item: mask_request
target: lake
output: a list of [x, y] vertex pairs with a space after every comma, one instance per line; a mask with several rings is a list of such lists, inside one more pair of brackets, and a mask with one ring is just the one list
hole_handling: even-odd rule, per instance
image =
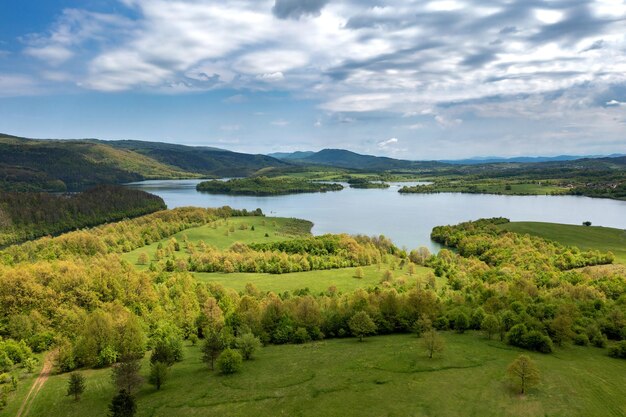
[[393, 240], [395, 244], [410, 249], [423, 245], [435, 251], [440, 247], [429, 239], [433, 226], [449, 224], [489, 217], [506, 217], [514, 221], [538, 221], [575, 224], [590, 221], [595, 225], [626, 229], [626, 201], [621, 201], [574, 196], [507, 196], [480, 194], [447, 193], [431, 194], [401, 194], [396, 191], [406, 183], [392, 183], [389, 189], [347, 189], [337, 192], [301, 194], [265, 197], [219, 195], [196, 192], [195, 185], [203, 180], [155, 180], [132, 183], [126, 185], [161, 196], [169, 208], [185, 206], [216, 207], [228, 205], [234, 208], [261, 209], [267, 216], [294, 217], [314, 221], [313, 234], [338, 233], [377, 235], [383, 234]]

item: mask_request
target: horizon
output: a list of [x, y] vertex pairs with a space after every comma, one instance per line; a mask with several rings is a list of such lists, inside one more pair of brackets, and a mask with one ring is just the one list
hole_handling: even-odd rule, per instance
[[[604, 154], [566, 154], [542, 155], [534, 155], [524, 154], [512, 156], [484, 155], [476, 155], [469, 157], [453, 159], [446, 158], [424, 159], [410, 159], [372, 153], [360, 153], [354, 150], [345, 148], [323, 148], [316, 150], [298, 150], [286, 152], [272, 152], [250, 153], [256, 155], [262, 155], [274, 157], [275, 154], [316, 153], [327, 150], [344, 151], [358, 154], [363, 156], [386, 157], [394, 159], [411, 161], [416, 162], [426, 162], [430, 161], [441, 162], [472, 161], [481, 162], [479, 161], [500, 160], [517, 159], [540, 159], [542, 158], [551, 159], [563, 157], [574, 159], [622, 157], [626, 155], [622, 153], [616, 152]], [[70, 138], [26, 137], [14, 134], [0, 132], [0, 135], [5, 135], [28, 140], [75, 141], [100, 141], [104, 142], [127, 141], [136, 141], [140, 142], [170, 144], [192, 147], [207, 147], [230, 152], [247, 153], [223, 147], [218, 147], [206, 145], [193, 144], [189, 144], [178, 142], [167, 142], [151, 140], [123, 139], [105, 139], [92, 137]]]
[[280, 0], [221, 2], [202, 0], [28, 0], [0, 7], [0, 130], [36, 138], [106, 138], [110, 140], [139, 140], [223, 148], [243, 153], [268, 153], [340, 147], [364, 154], [414, 160], [455, 160], [497, 155], [500, 159], [525, 156], [606, 155], [624, 152], [626, 137], [626, 37], [623, 33], [626, 10], [626, 0], [561, 0], [553, 2], [453, 0], [360, 2], [353, 0]]

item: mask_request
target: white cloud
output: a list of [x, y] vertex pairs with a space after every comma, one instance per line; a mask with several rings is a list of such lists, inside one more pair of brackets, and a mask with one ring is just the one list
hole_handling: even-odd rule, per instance
[[379, 148], [383, 149], [388, 147], [391, 146], [398, 144], [399, 140], [398, 139], [394, 137], [387, 140], [382, 141], [377, 144]]
[[290, 124], [289, 123], [289, 122], [285, 120], [281, 119], [277, 119], [279, 120], [272, 121], [271, 124], [271, 125], [280, 127], [284, 127]]
[[611, 107], [613, 107], [626, 106], [626, 102], [621, 102], [617, 100], [613, 99], [607, 102], [606, 101], [606, 106]]

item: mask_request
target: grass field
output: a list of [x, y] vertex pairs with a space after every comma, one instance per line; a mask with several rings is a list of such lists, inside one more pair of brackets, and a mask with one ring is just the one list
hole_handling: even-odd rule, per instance
[[[440, 357], [429, 360], [421, 346], [420, 340], [410, 335], [400, 335], [371, 337], [360, 343], [353, 338], [332, 340], [301, 345], [270, 346], [262, 348], [254, 360], [245, 363], [242, 373], [231, 376], [219, 376], [212, 372], [200, 361], [200, 348], [187, 346], [185, 360], [172, 368], [169, 379], [160, 392], [146, 383], [137, 394], [138, 417], [203, 416], [402, 416], [568, 416], [624, 416], [626, 412], [626, 361], [609, 358], [605, 350], [585, 347], [566, 347], [550, 355], [528, 353], [536, 362], [542, 374], [542, 383], [522, 398], [511, 388], [505, 377], [506, 366], [521, 352], [496, 341], [487, 341], [478, 332], [462, 334], [444, 333], [447, 348]], [[110, 369], [83, 371], [86, 378], [86, 392], [78, 403], [65, 396], [67, 375], [55, 375], [50, 378], [33, 404], [29, 417], [66, 416], [104, 416], [114, 392], [110, 380]], [[143, 373], [147, 374], [149, 362], [145, 359]]]
[[[220, 282], [223, 286], [240, 291], [244, 290], [247, 283], [253, 283], [261, 291], [272, 291], [278, 293], [307, 288], [314, 293], [325, 292], [330, 286], [335, 286], [338, 291], [346, 292], [361, 288], [373, 287], [379, 284], [384, 273], [387, 269], [385, 264], [377, 265], [362, 267], [364, 274], [363, 278], [355, 278], [355, 268], [349, 268], [281, 274], [235, 273], [230, 274], [222, 273], [193, 273], [199, 280], [205, 282]], [[424, 278], [433, 271], [429, 268], [416, 267], [416, 273], [411, 277], [407, 276], [407, 271], [398, 269], [391, 271], [396, 279], [402, 279], [413, 282], [417, 277]]]
[[626, 231], [624, 230], [604, 227], [535, 222], [512, 222], [505, 224], [499, 226], [502, 228], [514, 232], [534, 235], [570, 246], [575, 246], [581, 249], [588, 249], [613, 252], [616, 257], [616, 262], [626, 264]]
[[[313, 224], [308, 221], [290, 218], [262, 217], [252, 216], [250, 217], [235, 217], [218, 221], [199, 227], [190, 228], [178, 233], [173, 236], [182, 246], [183, 236], [187, 236], [190, 242], [196, 243], [201, 240], [220, 249], [226, 249], [236, 242], [248, 243], [281, 241], [298, 236], [309, 235]], [[141, 268], [147, 267], [136, 264], [140, 253], [144, 252], [148, 254], [150, 259], [153, 259], [159, 243], [167, 245], [171, 237], [159, 241], [122, 255], [123, 258]], [[184, 247], [180, 252], [173, 253], [176, 257], [180, 256], [187, 257]], [[248, 227], [243, 230], [239, 228], [242, 224]], [[253, 225], [255, 230], [251, 229]]]

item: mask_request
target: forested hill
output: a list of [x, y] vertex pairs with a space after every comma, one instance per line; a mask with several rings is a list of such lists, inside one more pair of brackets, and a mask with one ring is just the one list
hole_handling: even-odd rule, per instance
[[142, 154], [162, 163], [184, 170], [209, 176], [227, 177], [232, 176], [248, 176], [263, 168], [274, 167], [284, 167], [291, 164], [269, 156], [240, 153], [211, 147], [196, 147], [165, 143], [124, 140], [122, 141], [98, 141], [98, 143], [104, 143], [118, 149], [128, 150]]
[[240, 176], [249, 175], [262, 168], [284, 166], [289, 164], [267, 156], [243, 154], [212, 148], [134, 141], [64, 140], [35, 140], [0, 134], [0, 191], [76, 191], [100, 184], [117, 184], [148, 179], [169, 179], [214, 176]]
[[307, 164], [326, 165], [341, 168], [376, 171], [397, 170], [411, 170], [430, 169], [438, 167], [445, 167], [446, 164], [433, 161], [415, 161], [401, 160], [392, 158], [358, 154], [347, 150], [337, 149], [324, 149], [313, 154], [303, 153], [305, 156], [301, 158], [291, 157], [287, 160]]
[[25, 241], [47, 235], [53, 235], [81, 228], [93, 226], [108, 222], [131, 218], [155, 212], [167, 208], [161, 198], [139, 190], [135, 190], [120, 186], [99, 186], [81, 193], [65, 195], [32, 192], [26, 193], [11, 192], [5, 193], [0, 193], [0, 247]]

